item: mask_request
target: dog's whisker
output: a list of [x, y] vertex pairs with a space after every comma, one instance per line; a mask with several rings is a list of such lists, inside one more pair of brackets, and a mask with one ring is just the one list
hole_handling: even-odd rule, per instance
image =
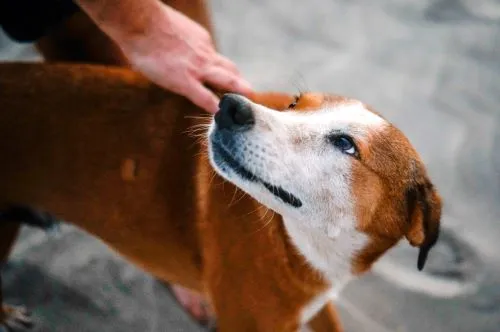
[[203, 137], [199, 135], [191, 137], [195, 139], [192, 143], [197, 144], [201, 144], [205, 141], [206, 141], [205, 137]]
[[212, 119], [213, 117], [213, 115], [211, 114], [202, 114], [200, 115], [187, 115], [183, 116], [186, 118], [197, 119]]
[[[199, 157], [200, 157], [200, 156], [204, 158], [204, 160], [208, 161], [209, 160], [209, 156], [207, 151], [204, 149], [200, 150], [202, 151], [199, 151], [193, 155]], [[204, 142], [198, 142], [198, 143], [202, 144]]]
[[270, 210], [270, 208], [266, 207], [266, 211], [262, 217], [263, 218], [265, 218], [269, 212]]
[[[204, 149], [202, 150], [207, 150], [208, 146], [208, 144], [207, 140], [203, 137], [198, 137], [193, 143], [193, 144], [197, 144], [201, 145]], [[205, 153], [207, 152], [205, 151], [201, 151]]]
[[208, 128], [206, 127], [199, 127], [195, 128], [191, 128], [187, 130], [186, 130], [182, 133], [193, 134], [197, 134], [201, 133], [205, 136], [208, 130]]
[[189, 126], [187, 129], [201, 127], [208, 127], [206, 128], [210, 127], [210, 123], [212, 122], [201, 122], [203, 123], [199, 122], [201, 123], [196, 123]]
[[207, 159], [203, 158], [205, 154], [204, 152], [199, 152], [193, 155], [195, 157], [199, 157], [204, 159], [205, 160]]
[[188, 136], [192, 138], [206, 140], [206, 136], [205, 132], [191, 132], [186, 134], [190, 135]]
[[199, 131], [195, 131], [191, 132], [190, 136], [199, 140], [199, 139], [203, 140], [208, 141], [208, 137], [207, 132], [206, 130], [197, 130]]
[[248, 194], [241, 190], [238, 191], [241, 193], [240, 197], [232, 204], [236, 204], [239, 203], [242, 199], [248, 195]]
[[[275, 212], [273, 211], [271, 212], [273, 212], [268, 220], [259, 228], [255, 231], [250, 234], [253, 235], [262, 231], [266, 228], [270, 226], [275, 216]], [[262, 221], [265, 218], [261, 218]], [[267, 215], [267, 210], [266, 213]]]
[[[197, 139], [188, 146], [191, 148], [192, 148], [197, 145], [199, 145], [204, 148], [202, 149], [200, 150], [206, 150], [207, 146], [208, 148], [208, 143], [203, 139]], [[204, 151], [202, 151], [198, 153], [198, 155], [203, 153], [207, 153]]]
[[212, 116], [206, 117], [198, 116], [200, 117], [192, 116], [186, 116], [185, 119], [195, 120], [196, 121], [201, 122], [198, 124], [210, 124], [213, 118]]
[[[253, 214], [254, 214], [259, 211], [259, 209], [265, 208], [262, 206], [256, 206], [258, 207], [248, 212], [241, 215], [240, 216], [237, 220], [240, 220]], [[244, 193], [244, 197], [245, 196], [248, 194]]]
[[192, 125], [190, 126], [205, 125], [210, 125], [211, 121], [205, 121], [204, 119], [204, 122], [195, 123]]
[[194, 138], [194, 143], [201, 143], [208, 140], [206, 138], [204, 135], [197, 134], [195, 135], [190, 135], [191, 138]]
[[208, 129], [207, 127], [194, 127], [189, 129], [185, 131], [183, 132], [185, 133], [197, 133], [202, 132], [206, 133]]
[[200, 128], [198, 127], [209, 128], [210, 126], [210, 122], [206, 123], [203, 123], [195, 124], [189, 127], [188, 129], [191, 128]]
[[212, 171], [212, 175], [209, 181], [209, 186], [213, 184], [213, 182], [217, 176], [217, 173], [214, 171]]
[[260, 208], [262, 207], [258, 207], [246, 213], [242, 214], [235, 219], [238, 220], [238, 221], [244, 219], [244, 218], [253, 214], [257, 212], [258, 212], [259, 208]]
[[193, 143], [198, 144], [208, 141], [207, 140], [205, 136], [206, 135], [195, 134], [197, 135], [189, 135], [190, 137], [194, 139]]
[[228, 207], [232, 207], [237, 193], [238, 189], [235, 185], [234, 188], [234, 190], [232, 198], [228, 206]]

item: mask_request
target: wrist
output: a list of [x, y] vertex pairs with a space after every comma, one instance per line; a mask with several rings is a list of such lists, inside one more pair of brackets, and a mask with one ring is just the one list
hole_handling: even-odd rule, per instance
[[160, 20], [163, 24], [169, 18], [165, 9], [169, 8], [157, 0], [144, 0], [140, 1], [134, 0], [108, 0], [104, 1], [86, 0], [76, 0], [82, 8], [87, 13], [103, 32], [120, 45], [124, 45], [140, 40], [145, 36], [151, 35], [156, 26]]

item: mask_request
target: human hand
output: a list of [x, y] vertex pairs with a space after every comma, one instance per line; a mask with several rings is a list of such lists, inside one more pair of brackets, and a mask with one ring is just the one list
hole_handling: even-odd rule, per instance
[[133, 38], [116, 38], [115, 40], [121, 48], [133, 67], [159, 86], [184, 96], [200, 107], [209, 112], [214, 113], [218, 110], [218, 99], [204, 84], [223, 90], [249, 95], [252, 91], [251, 87], [240, 75], [234, 63], [216, 51], [211, 37], [207, 30], [179, 12], [167, 6], [162, 5], [155, 18], [142, 34]]

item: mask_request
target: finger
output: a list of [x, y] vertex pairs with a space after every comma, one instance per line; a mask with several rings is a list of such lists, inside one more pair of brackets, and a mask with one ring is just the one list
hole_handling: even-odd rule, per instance
[[220, 54], [217, 54], [215, 61], [212, 63], [215, 65], [222, 67], [236, 75], [240, 75], [240, 73], [235, 63], [230, 60], [226, 57]]
[[248, 96], [252, 94], [253, 90], [250, 84], [245, 80], [239, 76], [220, 67], [213, 66], [206, 70], [202, 75], [201, 79], [208, 84], [222, 90], [238, 93], [243, 95]]
[[218, 107], [219, 99], [208, 89], [204, 86], [198, 81], [193, 79], [194, 80], [190, 80], [188, 87], [182, 94], [192, 102], [199, 107], [205, 110], [210, 113], [215, 113], [218, 111]]

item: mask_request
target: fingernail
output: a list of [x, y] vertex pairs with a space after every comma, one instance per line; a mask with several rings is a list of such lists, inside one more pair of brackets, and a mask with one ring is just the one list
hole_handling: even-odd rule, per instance
[[214, 103], [212, 103], [211, 107], [207, 109], [207, 111], [213, 114], [217, 113], [219, 109], [219, 99], [215, 99]]
[[240, 83], [240, 92], [245, 95], [251, 94], [253, 91], [253, 89], [251, 85], [248, 81], [242, 80]]

